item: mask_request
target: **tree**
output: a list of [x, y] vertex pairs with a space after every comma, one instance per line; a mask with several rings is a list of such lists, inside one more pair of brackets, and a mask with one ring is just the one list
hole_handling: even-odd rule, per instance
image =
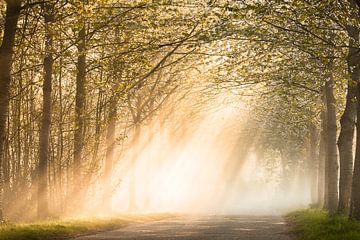
[[326, 105], [327, 113], [326, 124], [327, 128], [326, 129], [327, 151], [326, 155], [328, 164], [328, 172], [326, 172], [328, 180], [327, 190], [328, 200], [327, 200], [329, 212], [333, 214], [337, 212], [338, 204], [338, 161], [336, 144], [337, 138], [336, 108], [336, 102], [333, 91], [334, 87], [334, 79], [332, 71], [333, 71], [333, 63], [331, 59], [327, 65], [328, 77], [325, 83], [324, 90]]
[[44, 13], [45, 31], [45, 46], [44, 69], [43, 96], [43, 101], [42, 118], [40, 134], [39, 147], [39, 155], [38, 178], [38, 216], [41, 218], [47, 217], [49, 213], [48, 196], [48, 166], [49, 158], [48, 154], [49, 148], [49, 140], [51, 120], [52, 88], [53, 55], [53, 32], [52, 25], [54, 21], [54, 8], [53, 3], [49, 2], [50, 3], [44, 3], [43, 8]]
[[[3, 189], [3, 180], [4, 173], [3, 169], [4, 165], [5, 147], [4, 147], [6, 135], [6, 123], [9, 105], [10, 90], [11, 76], [11, 68], [13, 60], [12, 57], [13, 57], [14, 45], [17, 23], [20, 15], [21, 7], [21, 0], [7, 0], [6, 4], [5, 27], [0, 48], [0, 175], [0, 193], [2, 193]], [[3, 219], [2, 198], [2, 194], [0, 194], [0, 221]]]
[[85, 106], [86, 90], [85, 86], [86, 76], [86, 22], [82, 19], [80, 23], [81, 27], [78, 37], [78, 45], [77, 43], [78, 57], [76, 67], [77, 70], [76, 81], [75, 121], [74, 140], [74, 147], [73, 170], [73, 194], [77, 196], [75, 201], [81, 201], [83, 194], [83, 171], [83, 167], [82, 161], [84, 144], [85, 114]]

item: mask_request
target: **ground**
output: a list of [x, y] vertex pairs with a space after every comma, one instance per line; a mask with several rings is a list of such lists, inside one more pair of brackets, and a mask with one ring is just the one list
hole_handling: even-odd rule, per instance
[[278, 216], [242, 216], [233, 215], [229, 216], [184, 216], [150, 223], [136, 224], [125, 227], [117, 230], [104, 232], [84, 237], [77, 238], [76, 240], [99, 240], [112, 239], [143, 240], [157, 239], [198, 240], [220, 239], [229, 240], [293, 240], [288, 228], [282, 217]]
[[115, 215], [111, 217], [106, 216], [69, 218], [59, 219], [51, 219], [26, 223], [14, 223], [8, 222], [0, 223], [0, 240], [55, 240], [53, 239], [61, 240], [70, 239], [79, 236], [94, 234], [98, 232], [108, 231], [125, 227], [131, 225], [162, 220], [172, 218], [176, 216], [172, 214], [145, 214], [140, 215], [134, 214], [128, 214], [126, 215]]

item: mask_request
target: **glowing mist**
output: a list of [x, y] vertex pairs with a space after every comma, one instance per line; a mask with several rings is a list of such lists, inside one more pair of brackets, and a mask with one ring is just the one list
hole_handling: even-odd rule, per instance
[[[283, 213], [291, 209], [305, 206], [310, 200], [308, 189], [299, 187], [299, 180], [298, 173], [294, 173], [292, 183], [291, 192], [283, 193], [279, 188], [279, 176], [282, 170], [277, 162], [270, 171], [262, 165], [256, 153], [256, 142], [250, 144], [248, 149], [239, 153], [237, 149], [243, 147], [247, 139], [242, 139], [241, 132], [247, 127], [248, 113], [243, 105], [232, 105], [223, 101], [223, 97], [215, 100], [209, 104], [216, 107], [202, 113], [196, 121], [189, 121], [185, 124], [178, 119], [169, 119], [173, 124], [163, 125], [161, 119], [154, 119], [147, 125], [138, 130], [138, 139], [135, 140], [137, 146], [128, 146], [124, 154], [119, 157], [113, 179], [120, 180], [120, 184], [114, 188], [112, 200], [112, 210], [121, 212], [125, 211], [138, 212], [170, 212], [224, 214], [278, 214]], [[134, 143], [130, 136], [129, 141]]]

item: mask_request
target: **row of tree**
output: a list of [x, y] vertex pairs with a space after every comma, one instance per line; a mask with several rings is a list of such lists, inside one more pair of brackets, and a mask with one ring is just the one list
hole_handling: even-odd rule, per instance
[[247, 86], [256, 98], [255, 103], [259, 124], [264, 130], [261, 138], [261, 148], [277, 150], [283, 159], [284, 181], [289, 172], [295, 170], [288, 165], [301, 164], [311, 179], [313, 203], [326, 209], [331, 213], [350, 214], [351, 218], [360, 219], [359, 191], [360, 127], [358, 120], [360, 99], [360, 54], [359, 43], [360, 3], [356, 1], [335, 1], [267, 1], [261, 2], [243, 1], [226, 6], [232, 14], [232, 20], [229, 24], [226, 38], [234, 45], [226, 64], [226, 76], [222, 75], [217, 81], [225, 86], [235, 88]]
[[[220, 88], [231, 88], [235, 93], [250, 96], [256, 128], [260, 136], [250, 143], [256, 144], [258, 153], [275, 152], [282, 158], [284, 184], [295, 168], [301, 165], [309, 176], [313, 203], [326, 208], [332, 213], [350, 214], [352, 218], [360, 219], [360, 138], [360, 126], [356, 120], [359, 114], [360, 94], [359, 2], [354, 0], [344, 1], [241, 1], [224, 0], [206, 1], [123, 1], [101, 0], [82, 1], [74, 0], [60, 1], [7, 0], [1, 3], [2, 19], [2, 38], [0, 53], [0, 217], [22, 218], [34, 216], [45, 217], [52, 214], [73, 213], [81, 210], [94, 182], [109, 185], [115, 162], [115, 150], [137, 146], [141, 133], [141, 127], [159, 114], [160, 110], [166, 106], [169, 114], [174, 114], [178, 102], [186, 98], [200, 81], [202, 96], [211, 97]], [[108, 209], [111, 190], [101, 191], [103, 209]], [[201, 107], [200, 97], [199, 104], [193, 104], [195, 112]], [[169, 118], [162, 115], [164, 122]]]
[[[197, 63], [203, 62], [203, 55], [197, 52], [201, 44], [209, 41], [208, 35], [223, 24], [211, 11], [211, 6], [203, 0], [191, 5], [183, 2], [153, 1], [82, 1], [74, 0], [66, 1], [56, 0], [42, 1], [8, 0], [1, 3], [2, 19], [2, 39], [0, 52], [0, 218], [22, 219], [37, 216], [41, 218], [53, 215], [74, 214], [86, 208], [86, 200], [94, 182], [109, 185], [114, 164], [119, 157], [114, 156], [115, 150], [121, 147], [129, 136], [133, 136], [132, 145], [136, 145], [142, 124], [150, 121], [169, 100], [182, 99], [190, 83], [186, 76], [197, 71]], [[99, 205], [108, 210], [111, 189], [96, 193], [104, 199]]]

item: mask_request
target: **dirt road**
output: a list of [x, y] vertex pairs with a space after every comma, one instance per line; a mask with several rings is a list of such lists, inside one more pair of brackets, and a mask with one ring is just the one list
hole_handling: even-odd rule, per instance
[[229, 216], [186, 216], [173, 219], [160, 221], [151, 223], [133, 225], [120, 229], [112, 231], [99, 233], [98, 234], [79, 238], [76, 240], [94, 240], [117, 239], [138, 240], [163, 239], [172, 240], [170, 239], [183, 240], [207, 240], [212, 239], [237, 240], [293, 240], [287, 226], [282, 218], [277, 216], [241, 216], [231, 215]]

